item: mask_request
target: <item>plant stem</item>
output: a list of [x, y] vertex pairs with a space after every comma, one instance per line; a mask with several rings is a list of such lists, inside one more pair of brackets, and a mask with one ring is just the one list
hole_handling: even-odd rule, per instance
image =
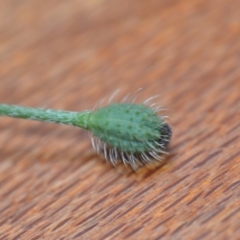
[[43, 109], [37, 108], [25, 107], [14, 105], [0, 104], [0, 116], [7, 116], [17, 118], [34, 120], [48, 122], [58, 123], [68, 125], [76, 126], [81, 128], [88, 129], [88, 123], [87, 125], [89, 114], [91, 113], [90, 111], [76, 112], [65, 111], [59, 110]]

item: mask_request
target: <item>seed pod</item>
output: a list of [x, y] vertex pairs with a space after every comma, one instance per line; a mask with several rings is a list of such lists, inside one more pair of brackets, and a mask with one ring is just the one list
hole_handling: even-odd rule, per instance
[[131, 102], [117, 103], [111, 103], [106, 106], [93, 111], [73, 112], [57, 110], [32, 108], [13, 105], [0, 104], [0, 115], [5, 116], [49, 122], [71, 125], [85, 129], [92, 133], [92, 144], [99, 154], [103, 154], [106, 160], [108, 160], [115, 166], [118, 162], [122, 162], [126, 165], [130, 165], [134, 171], [140, 166], [153, 163], [154, 160], [162, 160], [162, 155], [166, 153], [166, 149], [170, 141], [172, 132], [169, 126], [165, 121], [165, 118], [157, 115], [158, 108], [153, 108], [154, 103], [149, 106], [145, 104], [153, 98], [150, 98], [142, 104], [135, 104]]
[[121, 161], [125, 164], [130, 164], [133, 169], [136, 169], [140, 166], [146, 163], [150, 163], [154, 160], [160, 160], [163, 153], [164, 154], [171, 137], [171, 130], [170, 128], [163, 118], [159, 117], [154, 110], [142, 104], [124, 103], [115, 103], [99, 109], [90, 114], [88, 120], [88, 128], [93, 134], [92, 139], [93, 147], [114, 165]]

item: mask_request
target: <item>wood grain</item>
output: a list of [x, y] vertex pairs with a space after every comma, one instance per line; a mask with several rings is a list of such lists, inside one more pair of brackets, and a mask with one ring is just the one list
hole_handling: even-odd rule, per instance
[[87, 133], [71, 127], [5, 118], [0, 118], [0, 239], [23, 240], [46, 239], [154, 239], [239, 239], [240, 233], [240, 143], [240, 67], [240, 2], [219, 0], [146, 1], [142, 0], [71, 0], [67, 1], [9, 0], [0, 2], [0, 102], [57, 109], [78, 110], [90, 109], [104, 97], [109, 98], [116, 89], [121, 88], [121, 96], [131, 93], [140, 87], [144, 87], [140, 101], [157, 93], [161, 97], [155, 101], [168, 109], [173, 135], [165, 165], [154, 169], [142, 168], [135, 174], [121, 166], [114, 168], [107, 164], [92, 150]]

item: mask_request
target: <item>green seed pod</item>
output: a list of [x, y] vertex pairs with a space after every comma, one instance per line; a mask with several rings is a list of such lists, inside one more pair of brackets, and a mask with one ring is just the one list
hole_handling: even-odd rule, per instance
[[115, 165], [119, 162], [122, 162], [126, 165], [130, 165], [135, 170], [140, 166], [146, 164], [150, 164], [155, 160], [161, 160], [170, 141], [171, 137], [171, 129], [165, 121], [163, 117], [158, 116], [157, 113], [162, 108], [153, 108], [154, 104], [149, 106], [145, 105], [153, 98], [150, 98], [142, 104], [134, 104], [132, 101], [123, 103], [113, 103], [93, 111], [74, 112], [55, 110], [24, 107], [12, 105], [0, 104], [0, 115], [5, 116], [49, 122], [71, 125], [85, 129], [92, 133], [92, 144], [93, 146], [99, 154], [103, 154], [105, 158]]
[[93, 136], [92, 140], [93, 146], [97, 151], [99, 153], [103, 153], [105, 158], [109, 160], [115, 166], [120, 159], [125, 164], [130, 164], [133, 169], [137, 169], [139, 165], [143, 165], [145, 163], [151, 163], [152, 159], [160, 159], [166, 148], [171, 138], [171, 129], [166, 123], [163, 118], [157, 116], [156, 112], [152, 109], [142, 104], [124, 103], [115, 103], [99, 109], [90, 114], [88, 120], [88, 129], [92, 132]]

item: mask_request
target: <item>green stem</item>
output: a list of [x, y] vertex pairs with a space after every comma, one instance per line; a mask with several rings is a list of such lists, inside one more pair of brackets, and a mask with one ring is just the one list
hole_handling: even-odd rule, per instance
[[88, 124], [87, 124], [90, 111], [76, 112], [65, 111], [57, 110], [46, 109], [34, 108], [18, 106], [14, 105], [0, 104], [0, 116], [7, 116], [17, 118], [34, 120], [48, 122], [58, 123], [67, 125], [71, 125], [86, 129], [88, 129]]

